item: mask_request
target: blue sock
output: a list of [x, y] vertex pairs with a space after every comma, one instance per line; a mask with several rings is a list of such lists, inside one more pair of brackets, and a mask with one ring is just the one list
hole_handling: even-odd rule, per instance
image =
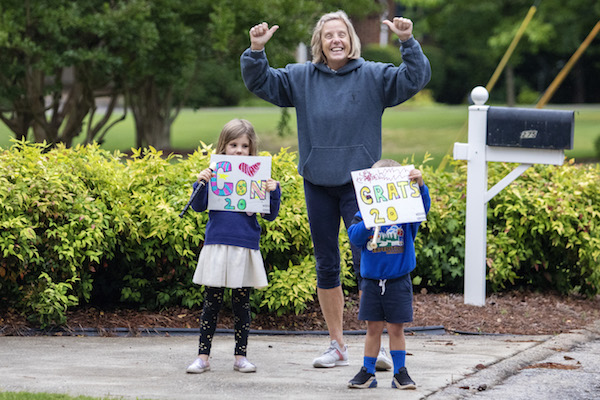
[[375, 374], [375, 367], [377, 358], [375, 357], [370, 357], [364, 356], [363, 366], [365, 367], [368, 373]]
[[401, 368], [405, 366], [406, 351], [404, 350], [392, 350], [391, 349], [390, 354], [392, 358], [394, 367], [394, 374], [398, 373]]

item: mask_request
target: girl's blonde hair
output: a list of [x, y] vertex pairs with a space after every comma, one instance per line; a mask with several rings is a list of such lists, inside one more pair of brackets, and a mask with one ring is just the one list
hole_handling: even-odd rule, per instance
[[361, 52], [361, 45], [360, 40], [349, 18], [345, 12], [339, 9], [337, 12], [333, 12], [323, 15], [316, 24], [314, 29], [311, 41], [312, 63], [324, 63], [327, 61], [323, 52], [321, 36], [324, 24], [327, 22], [334, 20], [340, 20], [344, 22], [348, 30], [350, 45], [351, 48], [348, 57], [350, 59], [359, 59]]
[[228, 143], [245, 135], [248, 137], [250, 146], [249, 155], [253, 156], [257, 155], [258, 139], [253, 127], [251, 123], [244, 119], [233, 119], [225, 124], [220, 134], [217, 146], [217, 154], [226, 154], [226, 147]]

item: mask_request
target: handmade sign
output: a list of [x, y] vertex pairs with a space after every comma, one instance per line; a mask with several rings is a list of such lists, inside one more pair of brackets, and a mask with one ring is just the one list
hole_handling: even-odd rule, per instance
[[412, 165], [405, 166], [367, 169], [351, 172], [358, 205], [367, 229], [377, 226], [426, 221], [426, 216], [418, 184], [408, 180], [409, 172], [415, 167]]
[[259, 156], [233, 156], [218, 154], [212, 154], [211, 159], [211, 165], [214, 165], [214, 173], [209, 183], [208, 194], [208, 209], [241, 212], [270, 213], [270, 198], [269, 193], [266, 189], [271, 172], [271, 157]]

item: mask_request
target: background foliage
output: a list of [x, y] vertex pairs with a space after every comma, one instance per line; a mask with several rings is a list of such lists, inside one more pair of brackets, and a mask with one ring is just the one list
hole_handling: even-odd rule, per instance
[[[3, 0], [0, 6], [0, 119], [16, 139], [63, 144], [102, 142], [106, 133], [132, 113], [135, 121], [135, 146], [168, 149], [172, 146], [171, 127], [183, 107], [232, 106], [256, 98], [244, 88], [239, 70], [239, 55], [249, 44], [248, 29], [263, 20], [281, 26], [266, 48], [270, 64], [278, 68], [294, 61], [298, 43], [309, 43], [315, 21], [325, 12], [344, 9], [355, 23], [370, 16], [376, 25], [387, 2], [368, 0], [272, 0], [261, 2], [246, 0], [44, 0]], [[600, 6], [597, 0], [537, 0], [482, 0], [478, 1], [396, 0], [396, 14], [410, 17], [416, 23], [414, 32], [431, 62], [433, 73], [428, 95], [438, 103], [464, 104], [470, 89], [487, 82], [532, 4], [537, 4], [537, 11], [491, 96], [492, 102], [533, 104], [549, 85], [598, 21]], [[591, 89], [599, 86], [600, 45], [596, 37], [552, 99], [553, 103], [588, 103], [600, 101], [600, 92]], [[378, 49], [364, 43], [364, 57], [400, 62], [392, 34], [389, 48]]]
[[[136, 151], [129, 158], [119, 152], [111, 153], [94, 146], [79, 146], [71, 149], [17, 142], [0, 154], [0, 303], [18, 308], [43, 326], [63, 323], [68, 307], [87, 304], [156, 308], [173, 306], [198, 307], [202, 301], [202, 289], [190, 282], [203, 241], [207, 213], [188, 212], [182, 219], [177, 215], [188, 200], [196, 173], [208, 165], [212, 147], [203, 145], [188, 157], [166, 156], [152, 148]], [[600, 214], [599, 165], [575, 165], [567, 163], [563, 166], [536, 166], [495, 197], [488, 206], [488, 282], [492, 291], [521, 286], [593, 295], [600, 291], [600, 234], [597, 226]], [[252, 305], [255, 312], [300, 313], [315, 296], [315, 276], [309, 228], [304, 207], [302, 181], [296, 170], [297, 154], [283, 149], [273, 156], [273, 177], [281, 182], [283, 198], [279, 217], [273, 223], [259, 220], [263, 228], [261, 247], [270, 282], [269, 288], [253, 291]], [[434, 172], [425, 159], [421, 167], [432, 194], [432, 209], [417, 238], [418, 269], [412, 274], [416, 286], [435, 291], [461, 291], [463, 282], [465, 190], [465, 163], [455, 161], [446, 172]], [[348, 240], [343, 229], [340, 234], [344, 289], [355, 291]], [[495, 163], [489, 173], [491, 182], [500, 180], [513, 166]]]

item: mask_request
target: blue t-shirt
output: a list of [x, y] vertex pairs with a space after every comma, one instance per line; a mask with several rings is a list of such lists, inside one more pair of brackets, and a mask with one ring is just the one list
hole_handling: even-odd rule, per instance
[[[360, 271], [361, 277], [371, 279], [395, 279], [411, 272], [416, 266], [416, 258], [414, 244], [420, 222], [399, 224], [381, 227], [378, 242], [378, 248], [369, 251], [367, 244], [373, 239], [374, 229], [366, 229], [360, 210], [355, 216], [348, 230], [350, 242], [361, 249], [361, 260]], [[430, 210], [431, 202], [428, 187], [425, 185], [420, 187], [421, 195], [426, 214]]]

